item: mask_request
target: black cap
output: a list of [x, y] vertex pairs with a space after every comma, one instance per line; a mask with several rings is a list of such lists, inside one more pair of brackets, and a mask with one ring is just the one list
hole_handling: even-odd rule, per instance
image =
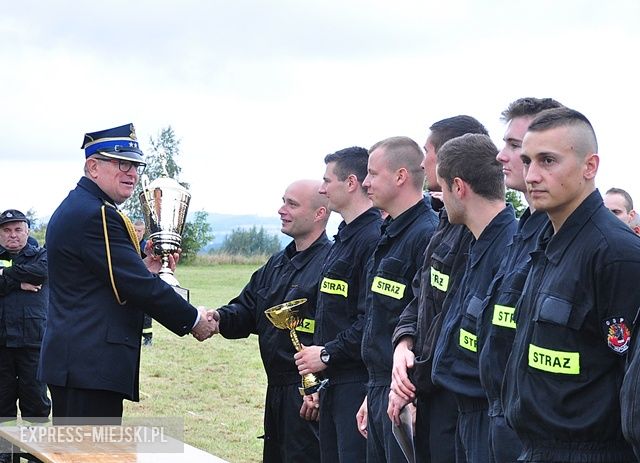
[[30, 222], [28, 218], [21, 212], [17, 210], [13, 209], [8, 209], [0, 214], [0, 225], [11, 222], [20, 222], [18, 221], [26, 222], [28, 226], [30, 226]]

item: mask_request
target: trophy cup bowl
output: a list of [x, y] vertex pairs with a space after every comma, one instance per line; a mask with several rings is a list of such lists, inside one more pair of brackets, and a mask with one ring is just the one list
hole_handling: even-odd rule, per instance
[[[296, 351], [302, 351], [302, 346], [295, 330], [303, 322], [303, 318], [300, 309], [307, 301], [306, 297], [282, 303], [270, 308], [265, 311], [265, 314], [271, 323], [278, 329], [289, 330], [290, 338]], [[319, 379], [313, 372], [302, 376], [302, 385], [299, 389], [301, 395], [310, 395], [322, 389], [327, 383], [329, 379]]]
[[139, 197], [141, 203], [146, 226], [153, 244], [153, 252], [162, 258], [162, 266], [158, 275], [188, 301], [189, 297], [187, 288], [181, 288], [169, 265], [169, 255], [175, 252], [180, 248], [191, 195], [187, 190], [174, 179], [167, 177], [159, 177], [149, 184], [146, 179], [143, 179], [142, 192]]

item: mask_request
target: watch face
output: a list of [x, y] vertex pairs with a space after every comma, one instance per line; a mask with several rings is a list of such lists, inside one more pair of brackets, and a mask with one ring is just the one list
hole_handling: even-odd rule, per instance
[[324, 350], [321, 353], [320, 358], [323, 363], [328, 363], [330, 359], [330, 354]]

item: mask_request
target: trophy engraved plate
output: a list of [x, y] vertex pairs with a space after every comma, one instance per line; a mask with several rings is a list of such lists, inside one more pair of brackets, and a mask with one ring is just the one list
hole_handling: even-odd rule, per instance
[[[303, 321], [303, 317], [300, 311], [301, 306], [307, 302], [307, 298], [303, 298], [286, 302], [270, 308], [265, 311], [266, 316], [276, 328], [289, 330], [290, 338], [296, 351], [302, 351], [302, 346], [297, 336], [296, 329]], [[302, 376], [302, 385], [299, 389], [301, 395], [310, 395], [320, 390], [326, 386], [328, 379], [320, 379], [313, 372]]]
[[180, 247], [191, 195], [186, 189], [175, 180], [165, 176], [156, 179], [149, 184], [145, 176], [142, 180], [142, 192], [139, 197], [141, 203], [146, 226], [153, 244], [153, 251], [155, 255], [161, 256], [162, 262], [162, 267], [159, 272], [160, 278], [173, 287], [175, 291], [188, 301], [189, 297], [189, 290], [180, 286], [169, 265], [169, 255], [177, 251]]

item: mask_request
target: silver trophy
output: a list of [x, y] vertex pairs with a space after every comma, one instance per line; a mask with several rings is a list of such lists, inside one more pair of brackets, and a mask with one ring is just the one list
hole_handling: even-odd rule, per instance
[[153, 243], [153, 253], [162, 257], [162, 266], [159, 272], [160, 278], [173, 287], [184, 299], [189, 300], [189, 290], [180, 286], [169, 265], [169, 255], [177, 251], [181, 246], [182, 235], [186, 221], [188, 208], [191, 196], [187, 189], [182, 186], [174, 179], [167, 176], [165, 167], [165, 175], [149, 183], [145, 175], [142, 179], [142, 192], [139, 197], [142, 207], [146, 227], [149, 232], [149, 237]]

